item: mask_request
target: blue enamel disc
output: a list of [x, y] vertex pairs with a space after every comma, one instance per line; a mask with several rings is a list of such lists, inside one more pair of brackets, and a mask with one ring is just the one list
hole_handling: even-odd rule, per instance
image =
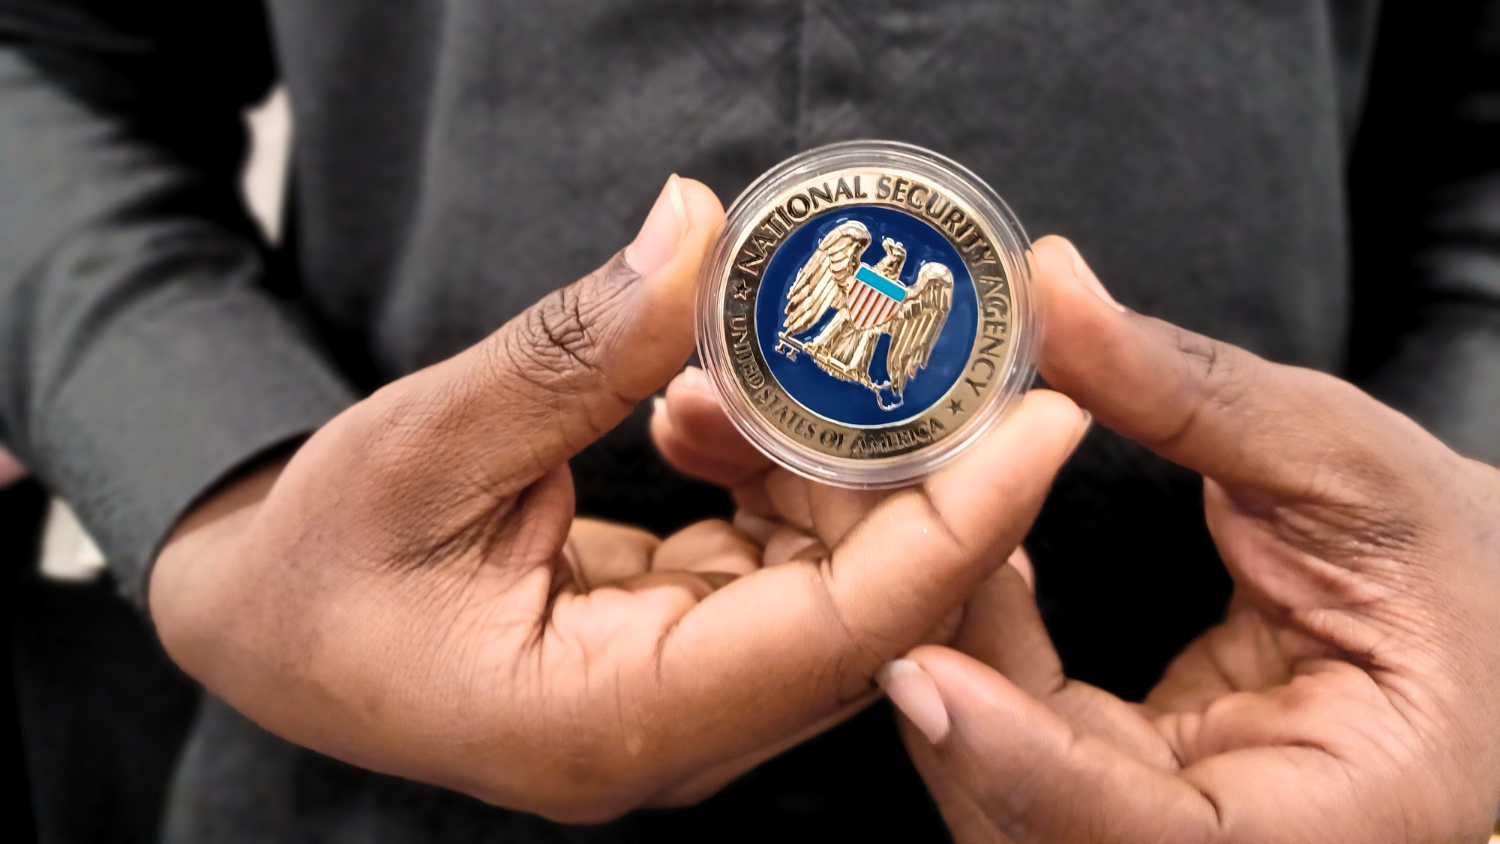
[[978, 303], [973, 280], [959, 252], [930, 222], [906, 211], [871, 205], [850, 205], [810, 219], [787, 238], [767, 264], [755, 301], [755, 335], [769, 372], [792, 399], [823, 419], [858, 428], [898, 424], [921, 415], [942, 400], [963, 374], [975, 342], [978, 323]]

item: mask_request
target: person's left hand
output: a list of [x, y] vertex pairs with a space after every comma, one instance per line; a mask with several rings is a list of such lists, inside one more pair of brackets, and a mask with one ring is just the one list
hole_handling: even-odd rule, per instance
[[[1145, 703], [1138, 706], [1066, 677], [1032, 598], [1030, 563], [1020, 550], [973, 593], [949, 647], [922, 646], [884, 670], [882, 684], [903, 714], [902, 735], [957, 842], [1441, 842], [1484, 839], [1500, 794], [1500, 499], [1500, 472], [1454, 454], [1410, 421], [1332, 376], [1268, 363], [1242, 350], [1119, 309], [1069, 244], [1051, 237], [1036, 244], [1036, 269], [1047, 327], [1042, 374], [1105, 424], [1204, 474], [1208, 523], [1238, 585], [1225, 619], [1183, 651]], [[752, 453], [722, 414], [702, 374], [691, 371], [674, 381], [652, 424], [658, 447], [682, 471], [729, 486], [742, 509], [737, 521], [790, 548], [807, 541], [797, 520], [809, 485]], [[879, 500], [878, 494], [847, 493], [844, 519]]]
[[1304, 369], [1274, 365], [1242, 350], [1106, 304], [1098, 281], [1066, 243], [1050, 239], [1036, 249], [1047, 331], [1042, 374], [1103, 424], [1204, 475], [1207, 522], [1236, 586], [1224, 619], [1187, 647], [1141, 706], [1066, 678], [1028, 588], [1024, 563], [1000, 570], [971, 599], [952, 649], [923, 646], [887, 669], [887, 693], [905, 714], [907, 743], [959, 842], [1385, 842], [1407, 844], [1486, 840], [1500, 793], [1500, 472], [1452, 453], [1418, 426], [1343, 381]]

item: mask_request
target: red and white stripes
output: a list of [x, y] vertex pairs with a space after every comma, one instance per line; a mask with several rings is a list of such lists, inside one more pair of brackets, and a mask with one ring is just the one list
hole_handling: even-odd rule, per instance
[[861, 280], [856, 280], [848, 305], [848, 317], [853, 324], [860, 329], [868, 329], [879, 325], [888, 319], [900, 305], [901, 302]]

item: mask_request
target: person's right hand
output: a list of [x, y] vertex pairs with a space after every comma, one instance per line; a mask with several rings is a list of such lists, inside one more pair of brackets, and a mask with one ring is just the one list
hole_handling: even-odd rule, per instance
[[[289, 740], [358, 765], [460, 790], [496, 804], [572, 821], [600, 821], [638, 806], [698, 800], [764, 758], [874, 699], [873, 676], [881, 665], [920, 642], [1000, 563], [1026, 530], [1057, 469], [1082, 433], [1082, 413], [1058, 394], [1036, 394], [961, 459], [923, 484], [891, 495], [783, 565], [764, 567], [766, 550], [720, 521], [695, 526], [662, 541], [629, 528], [576, 520], [567, 461], [677, 373], [693, 346], [693, 289], [699, 263], [723, 220], [719, 203], [703, 185], [672, 180], [633, 245], [586, 279], [559, 291], [454, 358], [392, 383], [325, 426], [285, 463], [250, 474], [205, 501], [184, 521], [157, 560], [149, 601], [162, 640], [180, 665], [235, 708]], [[816, 487], [807, 505], [822, 512], [843, 492]]]

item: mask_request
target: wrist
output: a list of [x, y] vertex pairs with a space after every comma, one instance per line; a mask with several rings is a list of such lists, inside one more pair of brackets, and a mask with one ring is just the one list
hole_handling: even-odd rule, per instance
[[183, 517], [166, 541], [153, 566], [148, 591], [148, 610], [165, 649], [184, 671], [203, 682], [198, 668], [209, 657], [216, 634], [229, 622], [234, 603], [228, 599], [233, 594], [241, 548], [263, 503], [290, 457], [283, 454], [274, 460], [260, 462], [208, 494]]

